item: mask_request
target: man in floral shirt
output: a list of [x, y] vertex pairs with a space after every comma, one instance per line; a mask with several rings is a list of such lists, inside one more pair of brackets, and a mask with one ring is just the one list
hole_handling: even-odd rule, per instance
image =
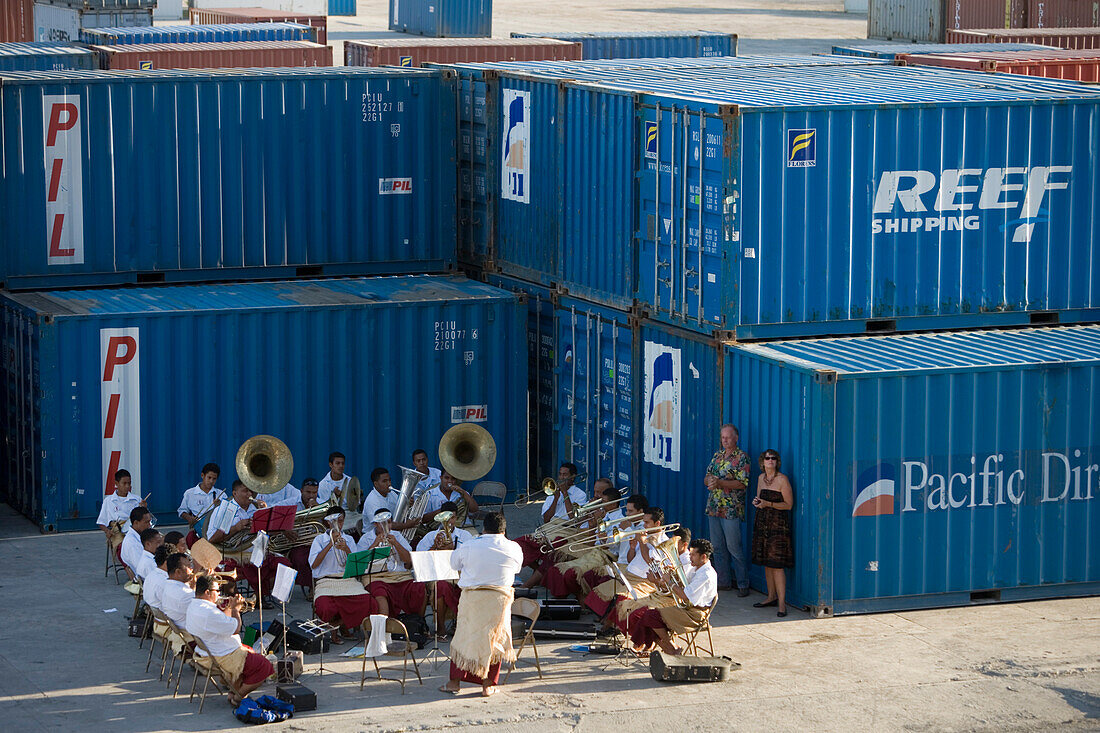
[[749, 479], [750, 462], [747, 454], [738, 447], [739, 431], [734, 425], [727, 424], [722, 426], [720, 433], [721, 449], [714, 454], [707, 468], [704, 482], [708, 497], [705, 512], [708, 517], [710, 538], [714, 548], [714, 566], [718, 574], [719, 589], [728, 589], [732, 587], [732, 580], [736, 580], [739, 596], [743, 597], [749, 594], [748, 568], [745, 557], [742, 526], [745, 520], [746, 504], [746, 490]]

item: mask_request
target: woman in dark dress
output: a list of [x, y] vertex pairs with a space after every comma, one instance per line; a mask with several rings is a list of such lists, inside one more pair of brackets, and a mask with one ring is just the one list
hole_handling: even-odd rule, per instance
[[778, 453], [773, 450], [767, 450], [758, 458], [761, 472], [758, 477], [755, 497], [752, 502], [756, 510], [753, 532], [752, 549], [752, 563], [764, 566], [768, 594], [765, 601], [753, 604], [757, 608], [778, 605], [777, 616], [784, 617], [788, 614], [785, 601], [786, 584], [785, 569], [794, 566], [794, 560], [791, 539], [791, 510], [793, 506], [793, 490], [786, 476], [779, 472], [780, 460]]

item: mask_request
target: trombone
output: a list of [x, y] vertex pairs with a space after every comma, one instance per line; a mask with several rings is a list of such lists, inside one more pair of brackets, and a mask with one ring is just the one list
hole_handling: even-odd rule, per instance
[[519, 507], [541, 502], [553, 495], [558, 489], [557, 482], [552, 478], [548, 477], [543, 479], [540, 483], [539, 491], [534, 493], [530, 492], [524, 496], [517, 498], [514, 503], [514, 506]]
[[680, 523], [673, 523], [671, 524], [661, 525], [648, 528], [641, 528], [622, 531], [617, 529], [613, 530], [607, 537], [596, 543], [587, 546], [590, 549], [608, 547], [613, 546], [633, 537], [639, 535], [655, 534], [661, 532], [674, 531], [680, 527]]
[[[633, 524], [642, 519], [645, 513], [639, 513], [616, 520], [603, 520], [595, 527], [587, 528], [559, 538], [550, 542], [551, 546], [556, 542], [563, 544], [568, 543], [567, 551], [574, 553], [581, 552], [592, 549], [597, 545], [591, 544], [600, 540], [599, 536], [606, 533], [622, 523], [629, 522]], [[556, 548], [542, 550], [547, 554]]]
[[571, 515], [571, 520], [582, 520], [587, 514], [608, 506], [613, 505], [617, 505], [623, 500], [619, 499], [610, 499], [612, 500], [596, 501], [594, 500], [585, 504], [573, 507]]

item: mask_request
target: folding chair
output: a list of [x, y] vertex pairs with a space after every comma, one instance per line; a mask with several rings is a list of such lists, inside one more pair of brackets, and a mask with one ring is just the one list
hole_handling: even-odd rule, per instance
[[113, 569], [117, 586], [120, 584], [119, 573], [125, 574], [125, 566], [119, 560], [110, 538], [108, 537], [106, 542], [105, 577], [107, 577]]
[[[401, 657], [403, 661], [403, 674], [400, 680], [402, 692], [404, 695], [407, 676], [408, 659], [412, 659], [416, 675], [420, 684], [423, 683], [413, 651], [418, 648], [416, 643], [410, 640], [406, 627], [400, 620], [393, 618], [387, 618], [385, 629], [388, 634], [399, 634], [404, 637], [404, 641], [395, 640], [389, 643], [385, 656], [394, 657]], [[371, 624], [369, 616], [362, 623], [361, 627], [364, 633], [364, 651], [368, 644], [371, 631]], [[360, 687], [362, 691], [365, 682], [367, 657], [364, 652], [361, 674], [361, 682]], [[383, 679], [376, 657], [371, 658], [379, 680]]]
[[[232, 690], [232, 685], [217, 661], [199, 637], [192, 636], [197, 649], [205, 652], [205, 659], [210, 660], [206, 668], [206, 680], [200, 698], [200, 705], [199, 712], [202, 712], [209, 685], [213, 677], [217, 676], [227, 690]], [[193, 701], [198, 678], [203, 666], [197, 660], [203, 657], [197, 654], [191, 654], [189, 661], [195, 669], [196, 673], [194, 678], [189, 702]], [[215, 680], [215, 688], [220, 693], [222, 688]]]
[[[695, 628], [687, 631], [681, 635], [685, 640], [685, 653], [700, 657], [700, 651], [706, 651], [707, 656], [714, 656], [710, 619], [712, 613], [716, 606], [718, 598], [716, 596], [709, 608], [705, 612], [703, 618]], [[704, 631], [707, 638], [707, 646], [703, 647], [699, 639]]]
[[490, 511], [503, 512], [504, 499], [507, 493], [506, 485], [500, 482], [492, 481], [481, 481], [474, 486], [471, 494], [479, 504], [481, 514]]
[[541, 606], [535, 599], [525, 598], [518, 598], [513, 601], [511, 609], [511, 614], [528, 620], [527, 630], [516, 651], [516, 661], [512, 663], [511, 667], [505, 675], [505, 682], [517, 666], [519, 657], [525, 647], [529, 642], [533, 651], [539, 679], [543, 679], [541, 665], [533, 632], [534, 626], [541, 612]]
[[[150, 644], [149, 653], [145, 670], [147, 674], [151, 664], [155, 643], [159, 641], [162, 646], [162, 663], [166, 658], [167, 654], [168, 642], [167, 637], [162, 635], [158, 636], [155, 623], [159, 622], [167, 627], [168, 618], [161, 611], [146, 604], [147, 612], [147, 630], [151, 625]], [[163, 662], [162, 666], [159, 678], [163, 678], [164, 668]]]
[[[172, 645], [169, 639], [173, 634], [181, 639], [182, 646], [179, 652], [171, 654], [171, 664], [168, 670], [168, 678], [166, 686], [171, 688], [176, 658], [180, 658], [179, 672], [176, 676], [176, 682], [172, 697], [176, 697], [182, 679], [182, 675], [185, 667], [193, 655], [191, 645], [195, 640], [193, 636], [177, 625], [166, 614], [164, 618], [169, 628], [169, 634], [166, 638], [167, 642], [165, 650], [165, 657], [162, 663], [162, 677], [165, 664], [168, 663], [169, 655]], [[199, 671], [196, 670], [196, 678]]]

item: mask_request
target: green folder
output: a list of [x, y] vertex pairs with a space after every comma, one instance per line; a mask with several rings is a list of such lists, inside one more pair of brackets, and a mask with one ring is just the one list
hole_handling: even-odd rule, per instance
[[368, 574], [371, 563], [376, 560], [385, 559], [390, 556], [392, 548], [388, 546], [381, 546], [369, 550], [359, 551], [351, 553], [347, 556], [344, 578], [353, 578]]

